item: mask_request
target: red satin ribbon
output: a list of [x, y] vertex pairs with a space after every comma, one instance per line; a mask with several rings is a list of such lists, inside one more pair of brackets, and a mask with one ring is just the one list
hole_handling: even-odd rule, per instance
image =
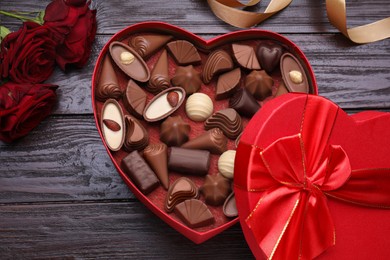
[[347, 155], [343, 148], [337, 145], [329, 145], [328, 141], [332, 133], [333, 125], [336, 120], [339, 108], [328, 103], [318, 103], [312, 102], [308, 99], [302, 118], [301, 129], [299, 134], [280, 138], [264, 149], [240, 141], [240, 151], [250, 155], [253, 161], [249, 167], [253, 173], [247, 187], [248, 192], [255, 192], [264, 191], [258, 202], [246, 220], [247, 224], [252, 230], [259, 245], [269, 259], [313, 259], [335, 243], [335, 228], [327, 204], [327, 196], [339, 199], [349, 203], [354, 203], [365, 206], [390, 208], [390, 169], [352, 169]]

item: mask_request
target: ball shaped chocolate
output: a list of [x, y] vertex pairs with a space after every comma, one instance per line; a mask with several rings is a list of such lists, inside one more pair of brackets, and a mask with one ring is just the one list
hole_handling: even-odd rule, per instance
[[204, 121], [209, 117], [210, 117], [213, 112], [213, 103], [210, 97], [207, 95], [203, 93], [194, 93], [188, 97], [185, 108], [187, 116], [192, 120], [195, 121], [199, 122]]
[[231, 179], [233, 179], [234, 173], [234, 164], [236, 152], [235, 150], [228, 150], [221, 155], [218, 160], [218, 169], [221, 174], [226, 178]]

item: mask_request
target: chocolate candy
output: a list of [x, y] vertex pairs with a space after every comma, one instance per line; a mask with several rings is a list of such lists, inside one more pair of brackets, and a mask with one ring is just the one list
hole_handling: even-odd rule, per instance
[[121, 166], [122, 170], [127, 174], [138, 189], [145, 195], [149, 193], [159, 186], [159, 181], [154, 173], [144, 160], [139, 154], [138, 151], [133, 151], [122, 159]]
[[256, 54], [262, 68], [263, 69], [269, 73], [271, 73], [278, 65], [280, 61], [280, 58], [283, 52], [283, 48], [279, 45], [272, 43], [262, 43], [258, 45]]
[[272, 94], [273, 79], [263, 70], [260, 71], [254, 70], [246, 77], [245, 84], [245, 88], [258, 100], [263, 100]]
[[174, 212], [188, 227], [192, 228], [196, 228], [206, 226], [211, 224], [215, 221], [214, 217], [206, 205], [202, 201], [195, 199], [188, 199], [176, 205]]
[[203, 195], [207, 204], [215, 206], [219, 206], [223, 204], [225, 200], [231, 191], [231, 185], [228, 179], [225, 178], [219, 174], [215, 175], [208, 175], [205, 177], [205, 181], [203, 185], [200, 189], [200, 191]]
[[171, 80], [172, 85], [181, 87], [186, 90], [187, 96], [196, 92], [200, 89], [202, 82], [200, 78], [200, 73], [195, 70], [192, 65], [191, 65], [184, 67], [180, 67], [180, 66], [177, 68], [174, 76]]
[[184, 65], [197, 63], [201, 61], [201, 58], [197, 50], [194, 46], [194, 45], [187, 41], [183, 40], [176, 40], [178, 41], [174, 41], [167, 44], [167, 47], [170, 52], [175, 60], [179, 65]]
[[208, 171], [210, 163], [210, 151], [201, 150], [187, 149], [176, 147], [171, 147], [171, 149], [168, 164], [168, 168], [173, 171], [179, 172], [185, 174], [200, 175], [198, 176], [206, 175]]
[[293, 55], [289, 53], [285, 53], [281, 58], [280, 64], [280, 68], [284, 82], [287, 88], [291, 92], [298, 92], [309, 93], [309, 87], [307, 77], [305, 73], [303, 68], [299, 62]]
[[160, 140], [169, 146], [179, 146], [188, 141], [189, 137], [189, 133], [191, 129], [190, 125], [184, 121], [180, 115], [178, 116], [169, 117], [161, 124], [160, 133]]
[[166, 145], [162, 143], [157, 143], [159, 144], [151, 144], [146, 147], [143, 152], [143, 155], [145, 159], [159, 179], [162, 185], [165, 189], [168, 189], [169, 187], [168, 171], [167, 164], [167, 147]]
[[96, 99], [103, 102], [108, 98], [119, 99], [122, 94], [122, 92], [118, 84], [117, 78], [114, 70], [112, 66], [111, 59], [107, 54], [103, 62], [102, 69], [100, 75], [101, 75], [97, 86], [95, 92]]
[[137, 119], [129, 115], [126, 115], [125, 118], [126, 132], [126, 136], [123, 144], [125, 149], [128, 151], [139, 150], [141, 150], [147, 146], [149, 142], [149, 136], [147, 131]]
[[234, 164], [236, 152], [235, 150], [228, 150], [221, 155], [218, 160], [218, 169], [221, 174], [226, 178], [231, 179], [233, 179], [234, 173]]
[[222, 72], [227, 71], [233, 69], [234, 64], [230, 56], [226, 51], [222, 50], [216, 50], [210, 54], [203, 68], [202, 75], [202, 79], [205, 84], [208, 84], [214, 76]]
[[110, 45], [109, 50], [112, 58], [119, 68], [132, 79], [142, 82], [148, 81], [150, 77], [150, 72], [148, 67], [142, 58], [137, 52], [130, 47], [125, 44], [121, 42], [114, 41]]
[[166, 50], [164, 50], [157, 61], [152, 70], [151, 73], [150, 79], [148, 85], [146, 86], [146, 90], [154, 94], [156, 94], [170, 87], [170, 83], [168, 71], [168, 58]]
[[281, 81], [278, 87], [277, 91], [275, 95], [275, 97], [277, 97], [281, 95], [289, 93], [289, 92], [286, 87], [284, 83], [282, 82]]
[[183, 148], [192, 149], [207, 150], [214, 154], [220, 154], [227, 150], [227, 146], [228, 140], [227, 138], [219, 128], [212, 128], [206, 132], [196, 137], [185, 143], [181, 146]]
[[260, 105], [256, 100], [251, 93], [249, 93], [247, 89], [243, 88], [240, 88], [233, 96], [229, 101], [229, 107], [233, 108], [234, 109], [241, 115], [250, 118], [260, 109]]
[[215, 99], [218, 100], [225, 99], [229, 97], [237, 88], [240, 81], [241, 76], [241, 72], [240, 68], [237, 68], [233, 70], [223, 74], [219, 76], [217, 83]]
[[131, 38], [128, 43], [142, 58], [146, 58], [148, 57], [158, 50], [173, 38], [173, 37], [169, 35], [153, 34], [144, 34], [146, 35], [142, 35], [136, 36]]
[[[157, 95], [149, 102], [144, 110], [143, 115], [144, 119], [149, 122], [155, 122], [163, 119], [167, 117], [176, 111], [180, 106], [183, 102], [186, 95], [184, 89], [177, 87], [174, 87], [166, 89]], [[172, 107], [167, 98], [170, 92], [175, 92], [178, 94], [179, 98], [177, 105], [174, 107]]]
[[101, 117], [101, 128], [103, 137], [108, 147], [111, 151], [118, 151], [122, 147], [125, 137], [125, 126], [122, 109], [118, 102], [114, 99], [108, 99], [104, 104], [102, 108]]
[[142, 115], [145, 107], [146, 105], [147, 96], [144, 90], [139, 87], [134, 81], [130, 79], [128, 82], [124, 97], [123, 98], [123, 103], [126, 109], [136, 117], [140, 119], [142, 119]]
[[199, 194], [198, 189], [195, 184], [189, 179], [185, 177], [182, 177], [178, 179], [170, 186], [166, 196], [164, 208], [166, 212], [172, 212], [175, 206], [179, 203], [188, 199], [192, 199], [193, 198], [195, 199], [199, 197]]
[[231, 108], [226, 108], [228, 109], [221, 110], [215, 113], [205, 121], [205, 129], [208, 130], [212, 128], [220, 128], [227, 137], [231, 139], [235, 139], [241, 133], [243, 128], [242, 121], [240, 116], [235, 110]]
[[223, 213], [228, 217], [236, 217], [238, 216], [238, 212], [236, 204], [236, 201], [235, 196], [233, 191], [226, 199], [223, 205]]
[[260, 65], [257, 58], [254, 50], [253, 47], [246, 45], [236, 44], [232, 44], [232, 48], [234, 56], [236, 60], [242, 67], [253, 70], [253, 69], [258, 70], [260, 70]]
[[192, 120], [197, 122], [206, 120], [212, 113], [213, 111], [213, 103], [210, 97], [203, 93], [195, 93], [188, 97], [185, 108], [187, 116]]

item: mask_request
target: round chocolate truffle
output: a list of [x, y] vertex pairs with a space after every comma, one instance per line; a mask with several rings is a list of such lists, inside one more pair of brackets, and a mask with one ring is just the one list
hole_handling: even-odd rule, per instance
[[187, 142], [189, 138], [188, 136], [191, 129], [190, 125], [184, 121], [181, 117], [182, 116], [169, 116], [161, 125], [160, 136], [160, 140], [169, 146], [180, 146], [186, 142]]

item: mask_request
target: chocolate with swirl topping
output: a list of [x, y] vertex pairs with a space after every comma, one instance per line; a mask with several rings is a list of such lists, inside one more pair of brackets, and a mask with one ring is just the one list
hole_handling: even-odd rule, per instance
[[167, 146], [163, 143], [159, 143], [155, 144], [151, 144], [146, 147], [143, 152], [143, 155], [145, 159], [150, 166], [152, 168], [159, 179], [164, 188], [167, 190], [169, 187], [168, 169], [167, 162]]
[[106, 59], [104, 59], [100, 77], [98, 85], [97, 85], [95, 93], [96, 99], [103, 102], [108, 99], [111, 98], [118, 100], [121, 96], [122, 92], [118, 84], [117, 77], [111, 62], [111, 58], [107, 54], [105, 58]]
[[125, 116], [126, 134], [125, 139], [123, 144], [124, 148], [128, 151], [139, 150], [141, 150], [147, 146], [149, 142], [149, 134], [140, 122], [132, 116], [127, 115]]
[[132, 48], [136, 50], [139, 55], [144, 58], [148, 57], [158, 50], [173, 38], [173, 37], [169, 35], [153, 34], [144, 34], [146, 35], [142, 35], [136, 36], [131, 38], [128, 43]]
[[168, 59], [167, 52], [165, 49], [161, 54], [159, 58], [151, 72], [151, 76], [148, 85], [146, 86], [146, 90], [154, 94], [161, 92], [161, 91], [170, 87], [170, 83], [168, 71]]
[[180, 147], [184, 148], [193, 149], [207, 150], [211, 152], [213, 154], [221, 154], [227, 150], [227, 147], [228, 139], [219, 128], [212, 128], [206, 132], [196, 137], [185, 143]]

